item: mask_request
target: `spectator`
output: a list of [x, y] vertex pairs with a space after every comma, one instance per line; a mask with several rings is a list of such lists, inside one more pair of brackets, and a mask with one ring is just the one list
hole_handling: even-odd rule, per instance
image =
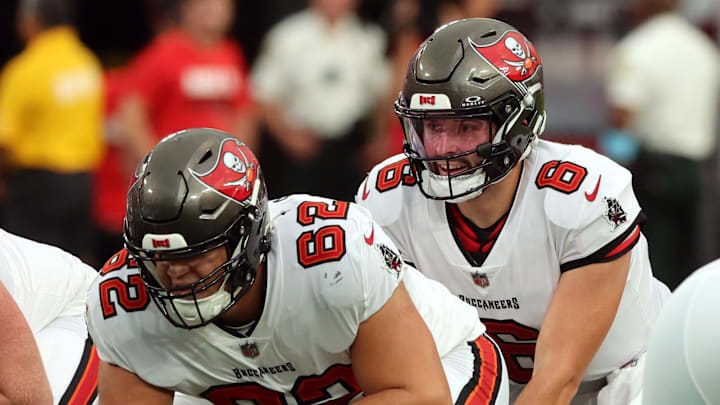
[[385, 39], [379, 27], [361, 23], [356, 14], [357, 0], [311, 0], [307, 9], [283, 20], [269, 32], [253, 72], [253, 81], [265, 123], [270, 135], [263, 147], [269, 181], [275, 187], [270, 190], [271, 195], [305, 192], [348, 200], [353, 194], [353, 183], [361, 181], [360, 149], [369, 131], [362, 126], [386, 90], [389, 74], [385, 57]]
[[386, 12], [385, 21], [385, 28], [389, 35], [390, 43], [388, 57], [391, 70], [391, 81], [384, 95], [384, 99], [376, 112], [375, 120], [380, 136], [374, 136], [365, 151], [364, 165], [369, 170], [377, 161], [381, 161], [390, 156], [402, 152], [404, 135], [400, 123], [392, 110], [386, 107], [394, 102], [402, 86], [407, 70], [407, 60], [411, 58], [425, 37], [424, 25], [430, 25], [435, 26], [435, 22], [423, 25], [423, 3], [419, 0], [395, 0]]
[[120, 249], [125, 194], [136, 166], [154, 144], [167, 134], [189, 127], [210, 127], [230, 132], [251, 146], [256, 144], [254, 108], [249, 91], [246, 63], [243, 52], [239, 45], [226, 37], [233, 20], [234, 4], [233, 0], [173, 0], [164, 13], [177, 19], [156, 17], [153, 25], [166, 28], [121, 71], [109, 73], [106, 78], [110, 89], [112, 113], [116, 115], [112, 153], [105, 159], [99, 179], [94, 217], [101, 231], [99, 251], [106, 255]]
[[638, 198], [649, 218], [644, 230], [648, 238], [651, 262], [658, 277], [673, 289], [697, 266], [697, 253], [698, 215], [703, 167], [715, 148], [715, 131], [720, 91], [720, 57], [717, 49], [706, 36], [676, 13], [677, 0], [640, 0], [635, 4], [634, 15], [638, 26], [617, 45], [609, 60], [608, 95], [612, 106], [611, 125], [618, 129], [626, 131], [639, 146], [639, 153], [628, 164], [636, 175], [634, 185]]
[[4, 150], [3, 162], [7, 192], [4, 222], [9, 231], [43, 242], [60, 246], [87, 261], [91, 256], [92, 229], [90, 222], [91, 174], [97, 166], [102, 153], [103, 143], [101, 127], [102, 115], [102, 93], [101, 68], [97, 59], [80, 41], [72, 26], [73, 8], [68, 0], [22, 0], [20, 4], [18, 16], [19, 35], [27, 44], [26, 49], [6, 65], [0, 81], [0, 145]]
[[456, 20], [464, 18], [491, 18], [498, 14], [500, 6], [497, 0], [442, 0], [437, 8], [437, 12], [438, 26], [443, 25]]
[[178, 25], [158, 35], [130, 64], [126, 73], [127, 95], [119, 106], [129, 143], [133, 166], [145, 155], [158, 140], [168, 134], [187, 127], [210, 127], [229, 131], [250, 145], [255, 144], [255, 133], [253, 127], [252, 103], [246, 79], [247, 68], [241, 48], [226, 37], [234, 16], [234, 2], [230, 0], [179, 0], [176, 5], [179, 18]]

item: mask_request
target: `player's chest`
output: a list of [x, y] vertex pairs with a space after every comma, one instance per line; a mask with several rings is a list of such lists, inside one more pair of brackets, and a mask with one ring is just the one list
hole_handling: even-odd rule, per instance
[[[529, 324], [540, 324], [560, 276], [557, 249], [544, 220], [534, 212], [525, 210], [520, 204], [511, 212], [481, 265], [473, 261], [466, 249], [453, 230], [451, 223], [445, 215], [438, 214], [424, 222], [423, 229], [416, 229], [414, 234], [429, 235], [419, 243], [412, 243], [410, 255], [416, 265], [424, 274], [445, 284], [453, 293], [478, 310], [480, 318], [509, 319], [520, 319]], [[423, 224], [417, 220], [414, 224]]]
[[312, 345], [298, 337], [293, 345], [284, 340], [279, 342], [272, 339], [222, 339], [214, 343], [212, 347], [203, 350], [204, 359], [184, 357], [178, 360], [181, 364], [183, 379], [174, 387], [178, 390], [207, 398], [216, 404], [235, 404], [237, 400], [247, 400], [251, 403], [274, 404], [298, 404], [309, 403], [325, 396], [326, 391], [334, 398], [348, 399], [354, 397], [359, 391], [353, 375], [348, 352], [330, 353], [312, 349]]

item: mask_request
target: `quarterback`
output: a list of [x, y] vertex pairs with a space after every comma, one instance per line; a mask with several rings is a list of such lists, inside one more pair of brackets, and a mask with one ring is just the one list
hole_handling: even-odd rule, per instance
[[268, 202], [262, 171], [255, 156], [245, 145], [224, 132], [208, 129], [189, 129], [168, 136], [154, 148], [139, 167], [127, 198], [127, 211], [124, 235], [126, 248], [110, 259], [89, 291], [87, 322], [100, 357], [99, 396], [102, 404], [170, 404], [174, 391], [205, 398], [215, 404], [410, 404], [508, 404], [507, 370], [500, 352], [471, 307], [452, 295], [446, 288], [403, 263], [394, 244], [362, 206], [302, 194]]
[[404, 154], [391, 157], [374, 168], [359, 188], [355, 201], [368, 209], [410, 263], [476, 309], [489, 333], [502, 348], [511, 381], [511, 400], [518, 404], [591, 404], [608, 397], [609, 403], [622, 404], [639, 390], [638, 384], [626, 390], [632, 379], [626, 372], [611, 387], [610, 376], [626, 364], [629, 369], [641, 359], [667, 288], [654, 279], [648, 258], [647, 243], [640, 229], [644, 217], [632, 190], [630, 173], [612, 161], [585, 148], [538, 140], [546, 121], [541, 59], [532, 43], [513, 27], [493, 19], [458, 20], [437, 29], [419, 48], [411, 60], [403, 88], [394, 106], [405, 131]]
[[69, 404], [82, 405], [94, 403], [97, 395], [97, 375], [99, 360], [88, 334], [83, 317], [87, 290], [98, 273], [74, 256], [58, 248], [28, 240], [0, 229], [0, 317], [3, 323], [0, 335], [0, 404]]

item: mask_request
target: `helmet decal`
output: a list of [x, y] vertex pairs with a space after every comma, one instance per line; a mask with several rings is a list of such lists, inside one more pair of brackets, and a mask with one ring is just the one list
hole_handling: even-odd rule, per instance
[[521, 82], [533, 76], [537, 70], [542, 65], [540, 59], [533, 45], [523, 35], [516, 31], [508, 31], [495, 42], [487, 45], [479, 45], [469, 39], [472, 46], [479, 54], [509, 79], [514, 82]]
[[451, 108], [451, 104], [450, 99], [447, 95], [439, 93], [430, 94], [422, 93], [416, 93], [412, 95], [410, 103], [410, 108], [414, 108], [426, 110], [449, 109]]
[[259, 165], [255, 157], [245, 144], [234, 139], [227, 139], [222, 142], [216, 162], [213, 167], [209, 172], [202, 174], [197, 173], [191, 170], [190, 171], [197, 179], [213, 189], [227, 197], [236, 201], [242, 203], [252, 195], [254, 184], [257, 177], [257, 172]]

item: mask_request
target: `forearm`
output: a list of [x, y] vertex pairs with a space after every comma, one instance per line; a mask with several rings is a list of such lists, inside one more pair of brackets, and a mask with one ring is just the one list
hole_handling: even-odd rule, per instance
[[3, 321], [3, 327], [0, 331], [0, 370], [0, 398], [13, 405], [45, 404], [50, 405], [53, 399], [49, 383], [42, 362], [41, 356], [31, 330], [22, 314], [3, 284], [0, 282], [0, 317]]
[[577, 391], [581, 377], [576, 374], [562, 373], [543, 373], [541, 372], [534, 375], [518, 397], [514, 405], [568, 405]]
[[0, 392], [0, 405], [51, 405], [53, 402], [53, 397], [46, 379], [43, 374], [43, 378], [25, 381], [26, 385], [24, 386], [15, 386], [11, 392]]

